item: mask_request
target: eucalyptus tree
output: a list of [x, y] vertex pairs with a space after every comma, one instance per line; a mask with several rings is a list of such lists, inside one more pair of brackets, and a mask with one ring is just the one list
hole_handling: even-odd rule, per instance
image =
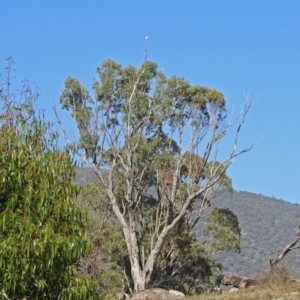
[[77, 275], [77, 261], [89, 248], [90, 243], [85, 231], [86, 221], [86, 213], [79, 206], [75, 198], [79, 191], [72, 183], [75, 172], [75, 165], [67, 150], [62, 150], [57, 147], [58, 135], [44, 119], [43, 112], [37, 109], [35, 105], [37, 94], [25, 80], [22, 90], [22, 101], [17, 101], [11, 91], [11, 73], [13, 69], [13, 61], [9, 57], [8, 66], [0, 76], [0, 100], [1, 104], [0, 119], [0, 287], [0, 299], [93, 299], [96, 295], [96, 286], [91, 280]]
[[[95, 172], [102, 184], [104, 192], [99, 193], [99, 197], [106, 196], [113, 212], [122, 229], [130, 262], [134, 290], [141, 290], [147, 288], [151, 281], [157, 260], [169, 235], [179, 222], [185, 218], [192, 228], [212, 200], [215, 190], [231, 185], [231, 180], [225, 173], [235, 157], [250, 150], [252, 146], [246, 149], [237, 150], [238, 138], [251, 104], [246, 102], [234, 128], [227, 122], [226, 103], [223, 94], [216, 90], [197, 85], [191, 85], [187, 80], [174, 76], [169, 78], [162, 73], [154, 62], [145, 60], [140, 69], [130, 66], [124, 67], [111, 60], [106, 60], [97, 68], [98, 78], [93, 85], [95, 97], [91, 96], [88, 89], [76, 78], [68, 77], [60, 98], [60, 102], [63, 108], [70, 111], [78, 130], [79, 136], [78, 141], [72, 141], [65, 132], [69, 148], [80, 157], [85, 164]], [[221, 141], [227, 136], [231, 129], [234, 131], [231, 149], [223, 161], [217, 160]]]

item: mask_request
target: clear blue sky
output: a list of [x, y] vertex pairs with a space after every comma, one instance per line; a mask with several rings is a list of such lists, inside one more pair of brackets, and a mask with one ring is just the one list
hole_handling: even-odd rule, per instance
[[117, 1], [83, 0], [62, 1], [2, 0], [0, 24], [1, 31], [0, 54], [0, 69], [5, 67], [5, 58], [10, 56], [14, 57], [17, 81], [25, 77], [35, 82], [41, 89], [40, 103], [47, 111], [48, 118], [54, 118], [50, 108], [54, 103], [58, 104], [64, 81], [68, 75], [80, 78], [86, 85], [90, 85], [95, 74], [96, 67], [106, 58], [110, 58], [124, 65], [132, 64], [138, 66], [143, 60], [145, 45], [145, 36], [149, 36], [148, 49], [148, 58], [158, 63], [162, 71], [169, 75], [183, 76], [192, 83], [216, 88], [225, 94], [230, 111], [234, 105], [236, 112], [242, 105], [242, 92], [253, 94], [255, 101], [242, 133], [241, 146], [247, 146], [253, 142], [260, 141], [251, 152], [238, 158], [229, 171], [235, 189], [258, 193], [300, 203], [300, 186], [299, 181], [300, 163], [299, 159], [300, 147], [300, 1], [252, 0], [193, 0], [122, 0]]

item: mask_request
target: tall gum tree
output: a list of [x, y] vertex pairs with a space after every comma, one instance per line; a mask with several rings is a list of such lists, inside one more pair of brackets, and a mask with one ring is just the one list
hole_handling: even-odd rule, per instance
[[[238, 138], [251, 104], [245, 101], [243, 109], [234, 127], [226, 119], [226, 104], [223, 94], [214, 89], [191, 84], [183, 78], [175, 77], [168, 78], [158, 70], [157, 64], [146, 60], [139, 69], [132, 66], [123, 67], [112, 60], [105, 60], [97, 70], [99, 77], [93, 84], [95, 98], [91, 97], [88, 91], [78, 79], [69, 77], [65, 80], [65, 87], [60, 98], [61, 107], [70, 111], [79, 131], [79, 141], [71, 141], [65, 133], [69, 146], [98, 177], [102, 184], [114, 214], [122, 228], [131, 265], [132, 280], [136, 291], [145, 289], [149, 284], [158, 256], [169, 233], [183, 218], [187, 218], [192, 228], [212, 200], [214, 191], [223, 186], [231, 186], [231, 180], [225, 173], [235, 157], [250, 150], [252, 146], [246, 149], [237, 150]], [[218, 161], [219, 144], [231, 129], [235, 132], [232, 146], [225, 160]], [[145, 249], [143, 239], [146, 233], [150, 236], [149, 246]], [[152, 213], [148, 212], [151, 203]], [[62, 128], [61, 118], [58, 118]], [[154, 193], [149, 193], [150, 188]]]

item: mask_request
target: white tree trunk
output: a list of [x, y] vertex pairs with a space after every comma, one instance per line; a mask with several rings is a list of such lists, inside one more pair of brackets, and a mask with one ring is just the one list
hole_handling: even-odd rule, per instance
[[131, 231], [127, 228], [123, 228], [123, 231], [127, 247], [127, 249], [129, 256], [131, 267], [131, 273], [134, 284], [134, 291], [138, 291], [143, 290], [146, 288], [146, 282], [143, 270], [142, 270], [140, 262], [139, 249], [135, 232], [129, 232]]

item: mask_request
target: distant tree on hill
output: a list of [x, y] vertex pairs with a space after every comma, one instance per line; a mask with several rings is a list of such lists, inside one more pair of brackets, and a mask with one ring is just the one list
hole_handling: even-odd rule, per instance
[[[97, 70], [99, 77], [94, 83], [95, 99], [90, 96], [88, 91], [76, 78], [67, 77], [60, 99], [61, 104], [64, 109], [70, 110], [79, 132], [79, 140], [75, 143], [68, 139], [68, 145], [97, 175], [102, 185], [100, 197], [105, 196], [123, 233], [130, 265], [130, 275], [135, 291], [142, 290], [151, 285], [166, 243], [179, 224], [185, 220], [190, 228], [194, 226], [194, 221], [199, 218], [213, 199], [214, 191], [230, 187], [231, 181], [226, 172], [235, 157], [251, 149], [237, 150], [238, 138], [250, 106], [246, 102], [240, 118], [235, 124], [237, 125], [231, 149], [224, 161], [218, 161], [219, 144], [233, 126], [226, 122], [226, 102], [221, 92], [202, 86], [194, 86], [184, 79], [176, 77], [167, 78], [158, 68], [156, 64], [146, 60], [139, 69], [132, 66], [124, 67], [111, 60], [106, 60]], [[149, 187], [153, 188], [155, 195], [148, 194]]]
[[241, 248], [241, 243], [240, 239], [241, 235], [241, 229], [239, 228], [239, 224], [237, 216], [233, 212], [227, 208], [226, 209], [218, 208], [214, 208], [210, 213], [206, 221], [206, 230], [207, 238], [205, 242], [207, 246], [212, 248], [212, 251], [216, 252], [220, 252], [224, 250], [229, 250], [233, 251], [240, 252]]

